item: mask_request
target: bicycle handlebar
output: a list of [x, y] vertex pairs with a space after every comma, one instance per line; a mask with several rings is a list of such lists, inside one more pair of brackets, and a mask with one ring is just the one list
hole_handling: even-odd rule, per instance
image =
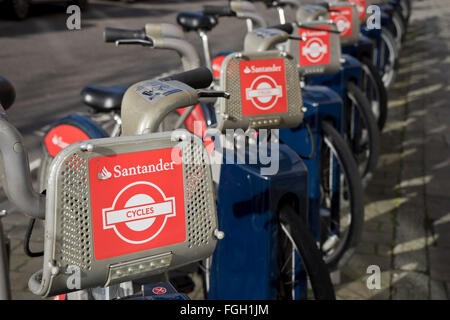
[[159, 80], [166, 81], [174, 80], [182, 82], [195, 89], [200, 89], [209, 87], [213, 80], [213, 77], [211, 72], [208, 68], [204, 67], [200, 67], [195, 69], [175, 74], [169, 76]]
[[295, 8], [299, 6], [299, 2], [295, 0], [248, 0], [246, 1], [253, 2], [257, 2], [264, 3], [268, 9], [269, 8], [282, 7], [291, 6]]
[[15, 207], [21, 212], [36, 218], [44, 219], [45, 215], [45, 196], [38, 193], [33, 189], [27, 152], [24, 146], [23, 139], [18, 130], [9, 122], [3, 109], [0, 107], [0, 182], [8, 198]]
[[11, 83], [6, 79], [0, 76], [0, 104], [5, 110], [9, 108], [13, 103], [15, 99], [15, 90]]
[[115, 42], [119, 40], [144, 40], [148, 41], [150, 40], [147, 36], [144, 28], [135, 30], [129, 29], [124, 29], [108, 27], [105, 27], [104, 34], [104, 41], [108, 43], [111, 42]]
[[231, 16], [235, 16], [236, 15], [229, 5], [222, 6], [212, 5], [207, 5], [203, 6], [203, 13], [207, 15], [219, 16], [220, 17]]
[[268, 28], [277, 29], [285, 32], [289, 34], [291, 34], [294, 30], [293, 25], [290, 23], [286, 23], [284, 24], [280, 24], [268, 27]]
[[266, 4], [267, 7], [269, 7], [273, 6], [274, 3], [276, 3], [276, 1], [270, 0], [247, 0], [247, 1], [255, 3], [258, 2]]
[[327, 2], [320, 2], [322, 3], [318, 3], [315, 5], [321, 6], [327, 9], [328, 10], [330, 10], [330, 4]]

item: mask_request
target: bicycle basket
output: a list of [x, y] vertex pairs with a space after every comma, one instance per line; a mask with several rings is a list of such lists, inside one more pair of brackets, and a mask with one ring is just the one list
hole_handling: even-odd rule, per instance
[[67, 292], [139, 279], [203, 259], [212, 254], [216, 244], [214, 230], [218, 227], [208, 155], [201, 140], [185, 132], [181, 142], [171, 138], [172, 133], [161, 133], [146, 135], [90, 140], [73, 144], [65, 148], [56, 156], [51, 165], [47, 192], [44, 259], [43, 270], [33, 275], [29, 282], [29, 287], [33, 293], [44, 296], [54, 295]]
[[227, 56], [222, 65], [220, 80], [220, 87], [230, 93], [230, 99], [221, 99], [217, 113], [217, 120], [220, 128], [246, 129], [251, 128], [280, 128], [295, 127], [299, 125], [303, 119], [301, 90], [299, 80], [297, 65], [293, 57], [285, 53], [277, 51], [263, 51], [265, 52], [233, 53]]
[[338, 72], [341, 64], [340, 60], [341, 56], [341, 49], [339, 33], [328, 31], [337, 31], [336, 25], [330, 21], [313, 21], [300, 24], [294, 33], [295, 36], [299, 36], [305, 38], [302, 41], [294, 40], [288, 40], [287, 50], [292, 56], [296, 57], [299, 69], [301, 75], [316, 74], [330, 74]]

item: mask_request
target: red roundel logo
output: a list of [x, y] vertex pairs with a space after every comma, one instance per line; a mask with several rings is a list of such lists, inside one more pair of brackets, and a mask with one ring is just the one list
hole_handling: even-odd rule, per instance
[[91, 139], [88, 135], [78, 128], [71, 125], [63, 124], [62, 125], [58, 125], [51, 129], [47, 134], [44, 139], [44, 143], [49, 154], [54, 157], [64, 148], [69, 145], [73, 143]]
[[274, 107], [279, 98], [283, 97], [282, 87], [277, 84], [275, 80], [271, 77], [267, 75], [262, 75], [253, 80], [250, 86], [250, 88], [246, 88], [246, 99], [252, 101], [253, 105], [257, 108], [261, 110], [268, 110]]
[[[307, 40], [300, 42], [300, 66], [321, 65], [330, 64], [330, 54], [329, 50], [330, 46], [330, 36], [329, 32], [325, 31], [316, 30], [312, 30], [300, 28], [299, 31], [299, 35]], [[321, 26], [320, 29], [329, 30], [329, 26]]]
[[352, 27], [352, 7], [335, 7], [330, 13], [330, 19], [334, 22], [336, 23], [337, 27], [340, 32], [340, 36], [343, 37], [348, 37], [352, 36], [353, 32]]
[[269, 59], [267, 60], [260, 60], [240, 61], [241, 92], [242, 102], [242, 113], [247, 116], [252, 115], [272, 113], [287, 112], [286, 85], [284, 63], [284, 59]]
[[167, 291], [167, 289], [163, 287], [154, 287], [152, 290], [153, 293], [158, 295], [163, 294], [165, 294]]
[[113, 229], [118, 237], [124, 241], [129, 243], [136, 244], [148, 242], [157, 236], [162, 230], [168, 218], [175, 216], [175, 201], [174, 197], [166, 197], [164, 193], [159, 187], [152, 183], [145, 181], [138, 181], [127, 186], [119, 192], [115, 198], [111, 208], [103, 209], [103, 229]]
[[177, 147], [168, 149], [153, 150], [93, 158], [89, 162], [89, 174], [91, 198], [94, 248], [95, 259], [99, 260], [183, 242], [186, 237], [182, 164], [178, 161], [172, 161], [174, 151], [179, 156], [180, 151]]

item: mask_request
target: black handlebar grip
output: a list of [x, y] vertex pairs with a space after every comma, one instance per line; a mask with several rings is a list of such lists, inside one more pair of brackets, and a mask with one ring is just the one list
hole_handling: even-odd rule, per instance
[[145, 29], [132, 30], [126, 29], [113, 28], [109, 27], [105, 27], [104, 34], [104, 41], [107, 42], [114, 42], [118, 40], [128, 40], [133, 39], [148, 40], [146, 34]]
[[0, 105], [6, 110], [13, 104], [16, 96], [14, 87], [12, 85], [7, 79], [0, 76]]
[[213, 76], [211, 71], [205, 67], [200, 67], [195, 69], [194, 69], [180, 73], [171, 75], [167, 77], [160, 79], [166, 81], [172, 80], [176, 80], [184, 83], [195, 89], [200, 89], [209, 87], [213, 80]]
[[204, 6], [203, 7], [203, 13], [207, 15], [220, 16], [220, 17], [229, 16], [234, 16], [235, 14], [232, 10], [230, 6], [222, 6], [210, 5], [206, 5]]
[[248, 0], [246, 1], [253, 2], [261, 2], [265, 4], [266, 6], [266, 7], [270, 8], [276, 6], [278, 3], [276, 1], [272, 0]]
[[287, 23], [283, 24], [280, 24], [272, 26], [271, 26], [268, 28], [277, 29], [283, 31], [289, 34], [292, 34], [294, 30], [294, 29], [291, 23]]
[[317, 5], [321, 6], [327, 9], [328, 11], [330, 8], [330, 6], [328, 2], [320, 2], [322, 3], [317, 3]]

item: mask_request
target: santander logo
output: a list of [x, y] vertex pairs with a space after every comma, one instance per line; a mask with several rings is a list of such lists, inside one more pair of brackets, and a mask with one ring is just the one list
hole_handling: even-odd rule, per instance
[[51, 140], [53, 144], [61, 148], [64, 148], [68, 146], [70, 144], [66, 142], [64, 142], [62, 137], [55, 134], [52, 138]]
[[103, 167], [103, 169], [97, 174], [99, 175], [97, 175], [100, 180], [104, 180], [108, 179], [113, 175], [105, 168], [107, 167]]
[[116, 178], [124, 177], [133, 176], [151, 173], [157, 172], [168, 171], [174, 170], [174, 166], [175, 162], [171, 161], [172, 162], [166, 162], [160, 158], [156, 163], [152, 163], [139, 165], [135, 166], [125, 167], [118, 164], [114, 165], [112, 169], [113, 173], [111, 173], [104, 165], [100, 173], [99, 171], [97, 175], [99, 180], [105, 180], [111, 178], [111, 177]]
[[255, 73], [278, 72], [282, 71], [281, 70], [281, 66], [277, 66], [274, 64], [271, 66], [258, 67], [253, 65], [249, 66], [245, 66], [247, 67], [242, 71], [246, 74]]

